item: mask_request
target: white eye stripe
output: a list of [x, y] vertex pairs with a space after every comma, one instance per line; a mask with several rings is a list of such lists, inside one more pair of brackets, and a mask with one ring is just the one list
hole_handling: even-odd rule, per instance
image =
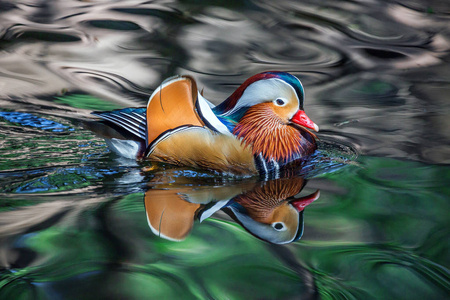
[[245, 90], [243, 94], [234, 107], [230, 110], [221, 114], [224, 116], [231, 115], [243, 107], [250, 107], [256, 104], [273, 101], [279, 98], [285, 100], [285, 104], [289, 102], [285, 99], [291, 99], [292, 95], [294, 94], [297, 101], [299, 101], [296, 95], [293, 87], [282, 80], [277, 78], [271, 78], [269, 79], [261, 80], [253, 83], [248, 86]]

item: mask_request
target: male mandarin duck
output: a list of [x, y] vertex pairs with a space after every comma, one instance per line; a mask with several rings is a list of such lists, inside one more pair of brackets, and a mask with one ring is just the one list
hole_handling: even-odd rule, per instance
[[176, 241], [183, 241], [192, 229], [195, 220], [203, 221], [219, 210], [223, 210], [251, 234], [263, 240], [277, 244], [289, 243], [300, 239], [303, 233], [303, 214], [305, 207], [319, 198], [321, 192], [317, 191], [307, 196], [295, 198], [304, 187], [306, 181], [302, 178], [285, 178], [266, 181], [261, 183], [249, 182], [243, 182], [236, 185], [217, 187], [213, 189], [209, 187], [183, 187], [163, 189], [151, 188], [144, 195], [146, 213], [149, 226], [154, 234], [165, 239]]
[[309, 130], [318, 131], [318, 126], [310, 120], [303, 110], [304, 94], [303, 86], [298, 78], [286, 72], [265, 72], [253, 76], [246, 80], [233, 94], [220, 104], [215, 106], [198, 92], [195, 80], [188, 76], [180, 76], [169, 78], [158, 87], [151, 96], [146, 108], [129, 108], [105, 112], [92, 112], [102, 119], [102, 123], [87, 123], [88, 128], [105, 138], [111, 149], [121, 155], [130, 158], [143, 159], [237, 174], [245, 175], [277, 173], [285, 166], [293, 162], [301, 160], [316, 150], [316, 136]]

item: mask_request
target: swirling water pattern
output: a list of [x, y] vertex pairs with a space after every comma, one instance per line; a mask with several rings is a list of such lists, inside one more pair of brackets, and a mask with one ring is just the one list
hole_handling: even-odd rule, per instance
[[[336, 299], [443, 299], [449, 294], [448, 226], [450, 163], [449, 102], [450, 6], [444, 1], [168, 1], [2, 1], [0, 1], [0, 299], [104, 298], [151, 299], [170, 298], [199, 299]], [[187, 189], [228, 187], [233, 188], [241, 183], [240, 179], [162, 165], [151, 165], [152, 172], [141, 172], [143, 165], [113, 156], [102, 141], [79, 125], [92, 111], [145, 105], [149, 95], [162, 80], [176, 74], [194, 75], [205, 96], [218, 104], [251, 74], [269, 70], [289, 71], [300, 78], [306, 87], [306, 112], [321, 128], [321, 150], [311, 163], [305, 193], [321, 190], [321, 198], [306, 208], [303, 239], [288, 246], [273, 245], [254, 238], [222, 212], [194, 226], [191, 233], [183, 242], [172, 242], [152, 235], [145, 217], [143, 195], [146, 188], [167, 189], [175, 185]]]

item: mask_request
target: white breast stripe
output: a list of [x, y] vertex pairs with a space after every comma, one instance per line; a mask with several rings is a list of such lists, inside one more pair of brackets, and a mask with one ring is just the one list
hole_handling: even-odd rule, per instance
[[214, 127], [217, 131], [223, 134], [229, 135], [233, 135], [232, 134], [228, 129], [217, 117], [212, 110], [209, 104], [208, 103], [209, 101], [204, 98], [199, 92], [198, 95], [198, 102], [201, 116], [207, 120], [210, 125]]
[[274, 164], [275, 170], [275, 179], [281, 178], [280, 177], [280, 171], [279, 173], [280, 168], [279, 164], [272, 158], [272, 163]]
[[268, 180], [268, 171], [266, 163], [262, 155], [262, 153], [259, 153], [259, 157], [263, 167], [264, 168], [265, 180]]

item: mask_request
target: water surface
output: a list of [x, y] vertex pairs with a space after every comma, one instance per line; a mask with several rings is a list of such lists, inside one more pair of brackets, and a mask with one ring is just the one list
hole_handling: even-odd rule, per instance
[[[450, 6], [444, 1], [216, 1], [205, 3], [197, 1], [0, 1], [0, 298], [10, 299], [172, 299], [445, 299], [449, 292], [449, 186], [450, 179], [449, 92]], [[320, 190], [320, 197], [304, 209], [302, 238], [290, 244], [277, 245], [258, 238], [226, 211], [201, 203], [211, 215], [197, 216], [186, 234], [177, 242], [157, 235], [149, 226], [145, 199], [149, 191], [160, 193], [165, 200], [174, 190], [190, 196], [221, 191], [229, 197], [268, 183], [164, 165], [141, 164], [117, 157], [107, 149], [105, 143], [79, 124], [93, 111], [145, 105], [150, 94], [166, 78], [179, 73], [195, 77], [206, 98], [218, 104], [249, 76], [267, 70], [288, 71], [302, 79], [306, 92], [305, 111], [321, 127], [321, 152], [302, 176], [305, 186], [296, 197], [302, 197]]]

